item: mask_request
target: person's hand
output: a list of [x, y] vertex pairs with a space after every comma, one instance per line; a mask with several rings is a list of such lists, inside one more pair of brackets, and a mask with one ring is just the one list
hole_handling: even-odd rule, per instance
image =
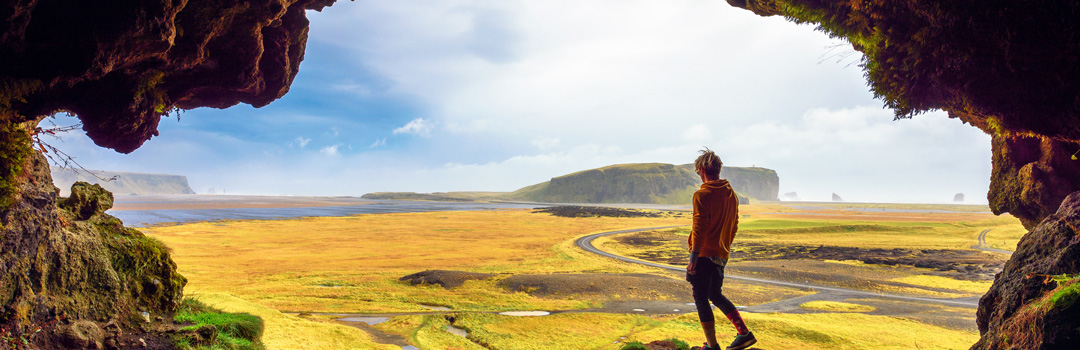
[[695, 274], [696, 262], [697, 261], [691, 260], [688, 264], [686, 268], [687, 273], [691, 275], [693, 275]]

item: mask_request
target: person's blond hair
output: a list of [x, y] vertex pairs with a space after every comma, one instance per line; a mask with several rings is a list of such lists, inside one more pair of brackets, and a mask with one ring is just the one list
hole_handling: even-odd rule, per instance
[[722, 167], [722, 161], [715, 153], [707, 148], [699, 151], [701, 154], [695, 161], [695, 171], [703, 170], [707, 176], [713, 179], [719, 179], [719, 175]]

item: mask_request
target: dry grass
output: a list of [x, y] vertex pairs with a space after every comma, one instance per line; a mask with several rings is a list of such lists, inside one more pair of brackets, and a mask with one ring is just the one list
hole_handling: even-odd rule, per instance
[[[744, 319], [759, 341], [755, 347], [763, 349], [865, 349], [869, 350], [888, 349], [904, 350], [917, 349], [966, 349], [980, 338], [976, 332], [959, 331], [895, 317], [866, 315], [858, 313], [771, 314], [759, 314], [743, 313]], [[693, 345], [703, 339], [696, 315], [687, 314], [666, 322], [657, 327], [631, 335], [625, 341], [648, 341], [673, 337], [686, 340]], [[730, 339], [723, 334], [734, 334], [734, 329], [718, 322], [717, 336], [725, 340]], [[618, 349], [616, 344], [602, 349]]]
[[397, 350], [401, 347], [373, 343], [368, 334], [360, 330], [346, 326], [312, 321], [284, 314], [276, 310], [272, 309], [222, 293], [201, 293], [190, 296], [210, 306], [226, 312], [238, 313], [242, 312], [251, 314], [262, 318], [265, 324], [265, 330], [261, 339], [267, 349], [321, 350], [326, 349], [366, 349]]
[[448, 269], [495, 273], [653, 272], [657, 269], [617, 263], [572, 248], [573, 239], [583, 234], [635, 227], [653, 227], [684, 223], [685, 219], [663, 218], [562, 218], [544, 214], [533, 214], [528, 210], [382, 214], [278, 220], [235, 221], [153, 227], [144, 231], [169, 245], [182, 274], [189, 279], [188, 292], [224, 292], [280, 310], [301, 311], [362, 312], [423, 311], [418, 304], [439, 305], [468, 310], [489, 307], [494, 310], [527, 309], [572, 309], [592, 306], [580, 301], [539, 299], [520, 293], [503, 293], [489, 282], [475, 282], [450, 291], [438, 290], [434, 287], [416, 287], [397, 281], [398, 277], [428, 269]]
[[[199, 299], [225, 311], [254, 313], [267, 321], [265, 341], [269, 349], [371, 349], [394, 348], [376, 344], [363, 331], [295, 318], [274, 311], [375, 312], [427, 311], [422, 305], [446, 306], [456, 311], [563, 310], [597, 307], [603, 301], [578, 298], [543, 298], [505, 291], [495, 283], [509, 274], [606, 272], [621, 273], [665, 273], [658, 269], [623, 263], [586, 253], [573, 246], [574, 239], [587, 234], [620, 229], [689, 224], [687, 218], [562, 218], [520, 210], [358, 215], [350, 217], [218, 222], [156, 227], [143, 230], [170, 246], [181, 273], [190, 279], [186, 292], [199, 294]], [[944, 215], [925, 222], [913, 222], [906, 218], [861, 218], [855, 222], [785, 214], [764, 214], [787, 208], [775, 204], [743, 206], [743, 227], [737, 240], [810, 243], [834, 239], [858, 246], [951, 247], [973, 244], [980, 227], [996, 227], [989, 237], [1014, 237], [1015, 218], [990, 218], [983, 214], [955, 214], [951, 223]], [[461, 311], [457, 324], [470, 330], [474, 338], [502, 348], [523, 349], [587, 348], [617, 349], [623, 341], [679, 338], [695, 343], [701, 337], [695, 314], [656, 316], [587, 313], [525, 318]], [[979, 337], [975, 334], [892, 317], [839, 313], [835, 314], [747, 314], [747, 321], [761, 340], [762, 348], [853, 349], [965, 348]], [[476, 343], [443, 331], [448, 322], [443, 316], [398, 316], [374, 328], [402, 335], [423, 349], [483, 349]], [[942, 281], [907, 278], [911, 272], [848, 262], [817, 262], [806, 271], [785, 267], [787, 271], [849, 273], [858, 278], [873, 276], [883, 281], [895, 280], [918, 287]], [[413, 286], [397, 281], [398, 277], [428, 269], [460, 270], [498, 274], [493, 280], [466, 282], [463, 286], [448, 290], [435, 286]], [[725, 287], [733, 299], [745, 298], [741, 305], [778, 299], [775, 288], [731, 282]], [[797, 234], [798, 229], [853, 225], [858, 228]], [[790, 290], [783, 293], [796, 296], [805, 292]]]
[[973, 281], [959, 280], [940, 276], [926, 275], [913, 275], [904, 277], [892, 279], [892, 281], [927, 287], [940, 288], [953, 290], [980, 295], [985, 294], [989, 289], [993, 281]]
[[799, 305], [800, 308], [817, 311], [838, 312], [853, 312], [864, 313], [876, 311], [876, 307], [864, 305], [843, 302], [825, 301], [811, 301]]

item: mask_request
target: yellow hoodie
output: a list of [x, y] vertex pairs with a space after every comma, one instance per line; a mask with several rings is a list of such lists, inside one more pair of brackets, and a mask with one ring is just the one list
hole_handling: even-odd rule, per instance
[[728, 260], [732, 242], [738, 228], [738, 199], [728, 180], [720, 179], [703, 183], [700, 189], [693, 194], [693, 224], [691, 233], [688, 239], [690, 251], [698, 251], [700, 257], [717, 257]]

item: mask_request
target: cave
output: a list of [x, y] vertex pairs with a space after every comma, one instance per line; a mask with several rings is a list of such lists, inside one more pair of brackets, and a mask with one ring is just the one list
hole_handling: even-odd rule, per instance
[[[86, 134], [98, 145], [128, 154], [156, 135], [158, 122], [176, 111], [204, 107], [224, 108], [241, 103], [262, 107], [287, 93], [304, 55], [308, 26], [305, 11], [329, 7], [335, 0], [166, 0], [95, 2], [64, 0], [22, 0], [0, 3], [0, 161], [0, 328], [25, 333], [42, 324], [56, 323], [55, 330], [35, 339], [43, 347], [116, 347], [121, 332], [153, 331], [154, 315], [167, 314], [179, 301], [185, 281], [161, 245], [104, 213], [112, 204], [111, 194], [90, 185], [72, 189], [73, 196], [62, 200], [50, 180], [47, 160], [36, 148], [40, 120], [62, 111], [78, 117]], [[991, 135], [993, 151], [991, 185], [987, 198], [994, 213], [1017, 216], [1029, 231], [980, 304], [976, 317], [982, 338], [972, 349], [1069, 349], [1080, 340], [1080, 310], [1074, 285], [1080, 270], [1080, 160], [1080, 20], [1080, 2], [874, 0], [838, 1], [804, 0], [727, 0], [730, 5], [764, 16], [781, 16], [796, 23], [810, 23], [829, 36], [845, 39], [865, 57], [861, 64], [871, 91], [901, 118], [912, 118], [931, 110], [940, 110]]]

